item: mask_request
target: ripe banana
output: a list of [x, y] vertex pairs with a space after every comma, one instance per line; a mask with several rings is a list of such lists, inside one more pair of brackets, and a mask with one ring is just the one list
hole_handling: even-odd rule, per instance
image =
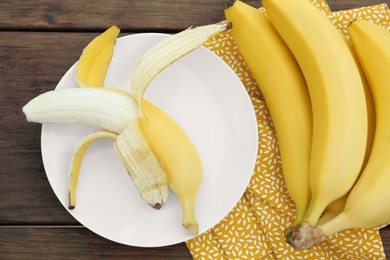
[[358, 58], [364, 71], [370, 86], [375, 101], [376, 121], [376, 128], [373, 147], [369, 160], [361, 176], [349, 195], [343, 212], [329, 222], [319, 226], [322, 234], [327, 236], [341, 230], [358, 227], [359, 228], [366, 228], [384, 225], [390, 223], [390, 208], [389, 204], [390, 198], [389, 184], [390, 178], [390, 162], [388, 158], [390, 151], [390, 144], [389, 140], [390, 124], [389, 120], [390, 114], [388, 103], [390, 99], [390, 31], [364, 20], [357, 20], [349, 26], [348, 31], [357, 53]]
[[307, 209], [310, 199], [309, 176], [309, 164], [312, 129], [312, 115], [309, 95], [304, 77], [293, 55], [273, 26], [264, 12], [237, 0], [224, 10], [227, 21], [232, 23], [232, 35], [241, 55], [252, 72], [270, 111], [277, 135], [282, 163], [284, 179], [289, 192], [296, 206], [296, 217], [293, 225], [298, 224], [302, 219]]
[[148, 119], [140, 119], [139, 124], [143, 134], [150, 145], [153, 151], [162, 162], [168, 178], [168, 185], [179, 198], [183, 209], [183, 219], [182, 223], [185, 228], [194, 234], [198, 234], [198, 223], [195, 216], [195, 200], [203, 179], [203, 173], [202, 164], [195, 148], [191, 141], [170, 117], [163, 113], [159, 112], [159, 109], [149, 103], [145, 102], [145, 112]]
[[[110, 131], [114, 129], [118, 132], [98, 132], [84, 138], [76, 148], [71, 169], [71, 182], [69, 192], [70, 201], [68, 206], [74, 209], [76, 200], [75, 192], [82, 158], [91, 143], [99, 138], [108, 138], [116, 140], [115, 147], [122, 161], [128, 170], [143, 198], [150, 204], [157, 208], [161, 206], [168, 196], [165, 187], [168, 182], [170, 187], [177, 195], [181, 201], [183, 208], [183, 226], [193, 233], [197, 234], [198, 226], [194, 212], [195, 207], [194, 203], [197, 192], [201, 184], [203, 175], [201, 162], [196, 150], [191, 141], [179, 126], [167, 115], [149, 102], [145, 101], [144, 106], [148, 119], [138, 119], [137, 105], [133, 96], [125, 92], [104, 88], [90, 88], [78, 89], [74, 88], [64, 90], [52, 91], [42, 94], [25, 105], [23, 110], [29, 122], [50, 123], [77, 123], [93, 125]], [[155, 177], [146, 177], [143, 175], [154, 176], [156, 173], [144, 174], [154, 168], [158, 173], [162, 171], [157, 167], [164, 168], [167, 179], [162, 174]], [[133, 149], [129, 144], [143, 149]], [[146, 186], [153, 186], [153, 188], [144, 190]], [[147, 155], [147, 160], [139, 160]], [[128, 108], [135, 108], [134, 113]], [[101, 119], [103, 113], [105, 121]], [[115, 114], [110, 112], [115, 110]], [[158, 159], [154, 159], [155, 154]], [[103, 103], [104, 96], [106, 99]]]
[[[74, 88], [57, 91], [51, 91], [40, 95], [29, 102], [23, 109], [28, 121], [32, 122], [47, 123], [77, 123], [93, 125], [119, 134], [116, 143], [122, 144], [142, 142], [142, 148], [120, 145], [116, 146], [121, 159], [127, 169], [142, 197], [147, 203], [156, 208], [160, 208], [166, 200], [169, 192], [165, 173], [159, 161], [151, 150], [140, 131], [134, 132], [132, 136], [127, 135], [128, 127], [136, 121], [138, 114], [136, 102], [131, 95], [124, 92], [115, 91], [105, 88], [87, 88], [81, 89]], [[75, 178], [78, 174], [79, 168], [76, 164], [81, 164], [81, 158], [77, 154], [80, 150], [75, 150], [76, 158], [73, 163], [71, 176]], [[81, 150], [81, 154], [84, 153], [88, 146], [88, 139], [78, 146]], [[134, 163], [140, 158], [142, 158], [142, 162]], [[74, 206], [71, 202], [69, 207], [74, 208]], [[114, 135], [109, 137], [114, 138]]]
[[[313, 133], [311, 151], [309, 174], [311, 197], [310, 205], [302, 222], [302, 226], [311, 227], [314, 233], [317, 221], [328, 204], [348, 193], [357, 178], [361, 168], [365, 152], [367, 136], [367, 111], [364, 90], [357, 66], [342, 36], [322, 12], [313, 4], [307, 0], [263, 0], [263, 5], [276, 29], [294, 54], [304, 74], [309, 90], [313, 113]], [[307, 235], [303, 232], [307, 230], [299, 225], [288, 232], [286, 237], [288, 242], [295, 248], [300, 249], [306, 247], [299, 242], [301, 237]]]
[[318, 221], [316, 225], [321, 225], [329, 221], [335, 217], [342, 212], [345, 206], [346, 201], [348, 197], [349, 193], [340, 198], [335, 201], [334, 201], [327, 206], [323, 214]]
[[92, 40], [84, 49], [77, 65], [76, 80], [81, 87], [103, 87], [106, 74], [109, 64], [111, 60], [114, 48], [115, 41], [120, 31], [116, 26], [112, 26], [103, 33], [97, 37]]
[[143, 55], [138, 61], [135, 69], [131, 77], [131, 84], [132, 92], [138, 103], [141, 116], [144, 117], [142, 105], [143, 96], [146, 89], [158, 73], [177, 60], [200, 46], [211, 37], [230, 28], [232, 26], [228, 23], [224, 22], [225, 23], [220, 23], [190, 28], [172, 36], [156, 45]]
[[[375, 130], [375, 112], [374, 103], [371, 91], [365, 75], [357, 57], [356, 52], [352, 44], [352, 42], [343, 35], [349, 49], [354, 58], [361, 77], [365, 95], [367, 108], [367, 116], [368, 126], [367, 137], [366, 150], [363, 162], [359, 176], [360, 176], [366, 165], [370, 156], [372, 148], [374, 138]], [[334, 217], [341, 213], [344, 208], [349, 193], [341, 198], [329, 204], [323, 213], [317, 224], [318, 225], [322, 224], [328, 221]]]
[[126, 128], [117, 138], [115, 144], [115, 149], [126, 167], [129, 174], [140, 191], [140, 193], [144, 200], [148, 202], [151, 206], [157, 209], [161, 208], [162, 204], [167, 200], [169, 194], [167, 178], [160, 162], [151, 149], [148, 143], [144, 138], [139, 138], [143, 135], [138, 124], [138, 119], [129, 124]]

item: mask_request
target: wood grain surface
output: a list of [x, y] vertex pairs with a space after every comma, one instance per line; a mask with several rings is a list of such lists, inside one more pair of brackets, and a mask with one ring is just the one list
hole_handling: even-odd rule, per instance
[[[159, 1], [151, 0], [137, 1], [131, 0], [113, 1], [47, 0], [21, 1], [1, 0], [0, 5], [0, 157], [2, 161], [0, 168], [0, 259], [192, 259], [184, 243], [168, 247], [156, 248], [143, 248], [131, 247], [115, 243], [96, 235], [83, 227], [62, 207], [51, 188], [46, 176], [41, 159], [40, 142], [41, 125], [37, 124], [27, 123], [21, 109], [29, 100], [41, 93], [54, 89], [61, 77], [78, 58], [85, 45], [99, 33], [112, 24], [118, 25], [125, 34], [150, 31], [167, 32], [175, 32], [191, 26], [216, 22], [224, 19], [223, 10], [230, 0], [199, 0]], [[383, 3], [390, 5], [390, 0], [328, 0], [331, 10], [338, 10]], [[380, 231], [386, 253], [390, 257], [390, 227]], [[246, 1], [253, 6], [260, 6], [259, 1]]]

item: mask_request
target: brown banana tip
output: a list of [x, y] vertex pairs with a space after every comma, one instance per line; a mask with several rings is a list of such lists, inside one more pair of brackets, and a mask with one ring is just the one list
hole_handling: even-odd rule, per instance
[[354, 20], [350, 21], [347, 26], [347, 28], [353, 24], [356, 20], [355, 18]]
[[226, 26], [225, 30], [228, 30], [232, 28], [233, 27], [232, 22], [228, 22]]
[[76, 207], [73, 205], [69, 205], [68, 208], [70, 209], [74, 209]]
[[290, 227], [284, 230], [284, 235], [287, 243], [289, 243], [290, 239], [291, 239], [291, 235], [293, 227]]
[[359, 17], [360, 18], [357, 18], [353, 20], [348, 23], [347, 27], [351, 26], [354, 22], [361, 20], [363, 19]]
[[161, 203], [157, 203], [153, 205], [152, 206], [152, 207], [158, 210], [162, 207], [162, 204]]
[[196, 235], [200, 234], [199, 233], [199, 227], [198, 223], [185, 223], [187, 224], [183, 224], [183, 227], [193, 234]]
[[[291, 228], [289, 229], [291, 230], [287, 230], [286, 242], [290, 245], [295, 249], [298, 250], [307, 250], [318, 244], [322, 243], [326, 238], [318, 227], [310, 225], [309, 223], [303, 223], [299, 225]], [[285, 234], [286, 236], [286, 231]]]
[[227, 4], [229, 5], [226, 5], [224, 9], [228, 9], [229, 8], [235, 4], [236, 0], [232, 0]]

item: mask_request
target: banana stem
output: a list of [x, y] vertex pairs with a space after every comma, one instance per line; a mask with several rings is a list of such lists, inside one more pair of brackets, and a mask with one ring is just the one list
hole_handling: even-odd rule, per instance
[[306, 212], [305, 209], [297, 208], [296, 209], [296, 217], [292, 225], [292, 227], [296, 226], [301, 223], [304, 218]]
[[196, 235], [198, 234], [198, 228], [199, 226], [195, 216], [195, 198], [193, 197], [182, 197], [181, 200], [182, 209], [183, 213], [183, 219], [182, 223], [183, 227], [192, 233]]
[[323, 242], [326, 238], [326, 237], [323, 233], [319, 227], [310, 224], [306, 222], [304, 222], [304, 223], [297, 226], [289, 229], [287, 234], [286, 235], [286, 242], [290, 244], [294, 249], [301, 250], [305, 250], [309, 249], [314, 246]]
[[342, 230], [352, 228], [357, 226], [347, 215], [345, 212], [342, 212], [332, 219], [318, 226], [319, 230], [320, 228], [324, 234], [328, 236]]
[[302, 222], [306, 222], [313, 226], [315, 226], [325, 209], [329, 202], [321, 201], [314, 197], [313, 196], [309, 206], [309, 207]]

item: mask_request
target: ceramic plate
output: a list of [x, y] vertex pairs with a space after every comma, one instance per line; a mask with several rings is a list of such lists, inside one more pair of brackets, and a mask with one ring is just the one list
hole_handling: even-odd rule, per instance
[[[204, 179], [196, 200], [196, 214], [199, 224], [200, 233], [207, 231], [224, 218], [237, 203], [247, 187], [253, 172], [257, 151], [257, 128], [255, 114], [249, 97], [239, 78], [221, 59], [206, 48], [201, 47], [170, 66], [157, 76], [145, 93], [145, 97], [168, 114], [182, 127], [194, 144], [200, 156], [204, 170]], [[41, 141], [43, 162], [50, 183], [59, 200], [72, 216], [83, 225], [97, 234], [113, 241], [127, 245], [145, 247], [154, 247], [170, 245], [182, 242], [195, 237], [181, 227], [182, 214], [180, 202], [172, 192], [166, 204], [159, 210], [155, 210], [142, 200], [115, 151], [112, 141], [102, 139], [92, 144], [84, 159], [80, 174], [77, 192], [77, 207], [73, 210], [67, 209], [68, 202], [69, 168], [73, 150], [79, 141], [88, 134], [98, 130], [90, 126], [62, 124], [44, 124], [42, 128], [42, 137]], [[130, 92], [130, 76], [139, 57], [158, 42], [169, 36], [165, 34], [147, 33], [121, 37], [117, 41], [105, 84], [108, 87], [118, 88]], [[56, 89], [72, 88], [78, 87], [75, 81], [75, 64], [62, 78]]]

